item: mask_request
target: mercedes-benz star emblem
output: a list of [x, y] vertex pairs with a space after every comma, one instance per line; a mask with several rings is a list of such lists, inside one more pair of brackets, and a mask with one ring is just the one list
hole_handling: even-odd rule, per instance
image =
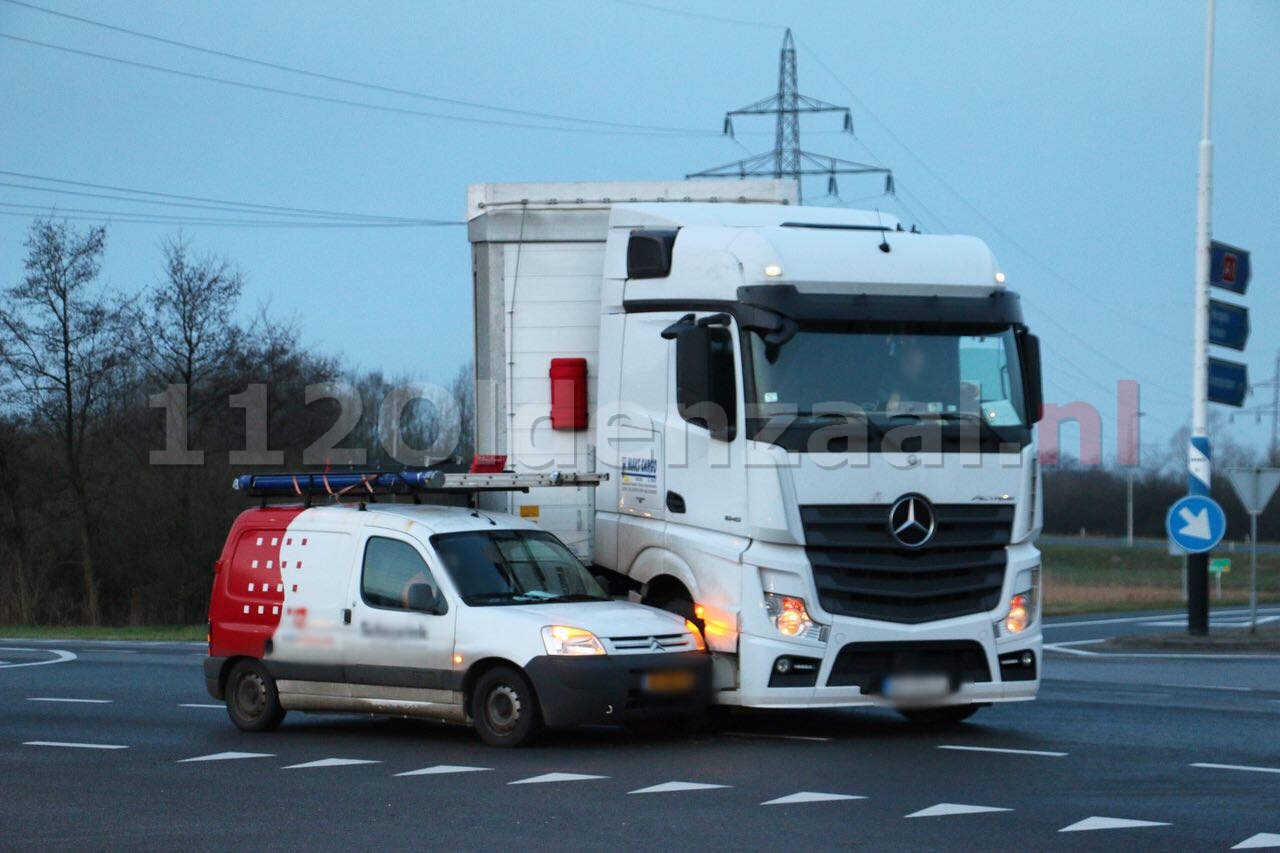
[[917, 495], [905, 495], [892, 505], [889, 514], [889, 532], [903, 546], [909, 548], [919, 548], [927, 544], [935, 533], [936, 523], [932, 506], [924, 497]]

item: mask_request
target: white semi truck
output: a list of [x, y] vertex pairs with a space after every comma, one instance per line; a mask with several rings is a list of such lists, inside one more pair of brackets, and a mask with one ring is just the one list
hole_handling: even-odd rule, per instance
[[793, 182], [767, 181], [642, 183], [480, 184], [469, 188], [468, 216], [475, 289], [478, 452], [502, 456], [515, 472], [609, 472], [602, 487], [485, 496], [486, 506], [533, 520], [559, 537], [616, 590], [695, 620], [714, 655], [714, 700], [725, 705], [789, 708], [882, 705], [922, 722], [957, 722], [988, 703], [1034, 699], [1039, 685], [1041, 658], [1039, 530], [1042, 516], [1034, 430], [1041, 404], [1039, 348], [989, 248], [974, 237], [921, 234], [878, 212], [799, 206]]

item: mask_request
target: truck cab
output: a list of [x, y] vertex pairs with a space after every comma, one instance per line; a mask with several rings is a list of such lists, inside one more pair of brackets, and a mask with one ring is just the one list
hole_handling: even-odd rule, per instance
[[241, 730], [259, 731], [277, 727], [288, 710], [385, 714], [471, 724], [485, 741], [498, 747], [525, 744], [544, 726], [561, 727], [697, 715], [705, 701], [708, 661], [700, 633], [682, 618], [661, 610], [609, 599], [581, 562], [552, 534], [517, 518], [459, 507], [361, 502], [349, 505], [267, 505], [244, 511], [234, 523], [217, 566], [211, 598], [209, 652], [204, 669], [209, 694], [226, 701], [230, 717]]
[[[489, 500], [515, 513], [539, 516], [637, 599], [688, 617], [700, 626], [715, 660], [715, 702], [756, 707], [891, 706], [922, 722], [961, 719], [985, 703], [1032, 699], [1038, 690], [1040, 654], [1040, 557], [1034, 543], [1041, 525], [1034, 425], [1040, 412], [1039, 349], [991, 251], [976, 237], [917, 234], [883, 213], [794, 206], [784, 185], [746, 181], [743, 186], [689, 182], [665, 188], [493, 185], [472, 188], [471, 225], [477, 280], [478, 437], [482, 451], [510, 453], [519, 471], [555, 466], [611, 472], [611, 480], [573, 506], [565, 493], [553, 506], [519, 494]], [[590, 428], [558, 428], [545, 416], [558, 392], [554, 382], [536, 383], [553, 357], [585, 359]]]

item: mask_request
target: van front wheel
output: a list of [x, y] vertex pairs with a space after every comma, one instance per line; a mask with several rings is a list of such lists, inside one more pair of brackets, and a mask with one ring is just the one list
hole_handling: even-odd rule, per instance
[[526, 745], [534, 741], [540, 732], [541, 722], [536, 696], [527, 678], [513, 668], [501, 666], [490, 670], [480, 677], [474, 689], [471, 700], [471, 710], [475, 729], [485, 743], [498, 747], [516, 747]]
[[225, 693], [228, 713], [232, 721], [239, 729], [249, 732], [260, 732], [272, 730], [279, 726], [286, 713], [280, 703], [274, 680], [260, 661], [248, 659], [236, 662], [228, 678]]

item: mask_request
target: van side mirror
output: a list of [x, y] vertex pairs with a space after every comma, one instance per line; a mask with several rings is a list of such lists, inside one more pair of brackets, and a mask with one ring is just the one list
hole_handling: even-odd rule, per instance
[[413, 583], [408, 586], [406, 594], [406, 601], [408, 610], [432, 614], [436, 614], [444, 612], [442, 608], [443, 601], [439, 598], [431, 585], [426, 583]]
[[718, 325], [683, 322], [676, 327], [676, 392], [678, 409], [682, 418], [695, 425], [708, 429], [713, 439], [729, 442], [736, 436], [737, 399], [736, 394], [734, 347], [730, 330]]
[[1039, 340], [1037, 336], [1024, 332], [1019, 334], [1020, 353], [1023, 370], [1024, 400], [1029, 422], [1033, 424], [1038, 422], [1042, 419], [1043, 401], [1042, 372]]

